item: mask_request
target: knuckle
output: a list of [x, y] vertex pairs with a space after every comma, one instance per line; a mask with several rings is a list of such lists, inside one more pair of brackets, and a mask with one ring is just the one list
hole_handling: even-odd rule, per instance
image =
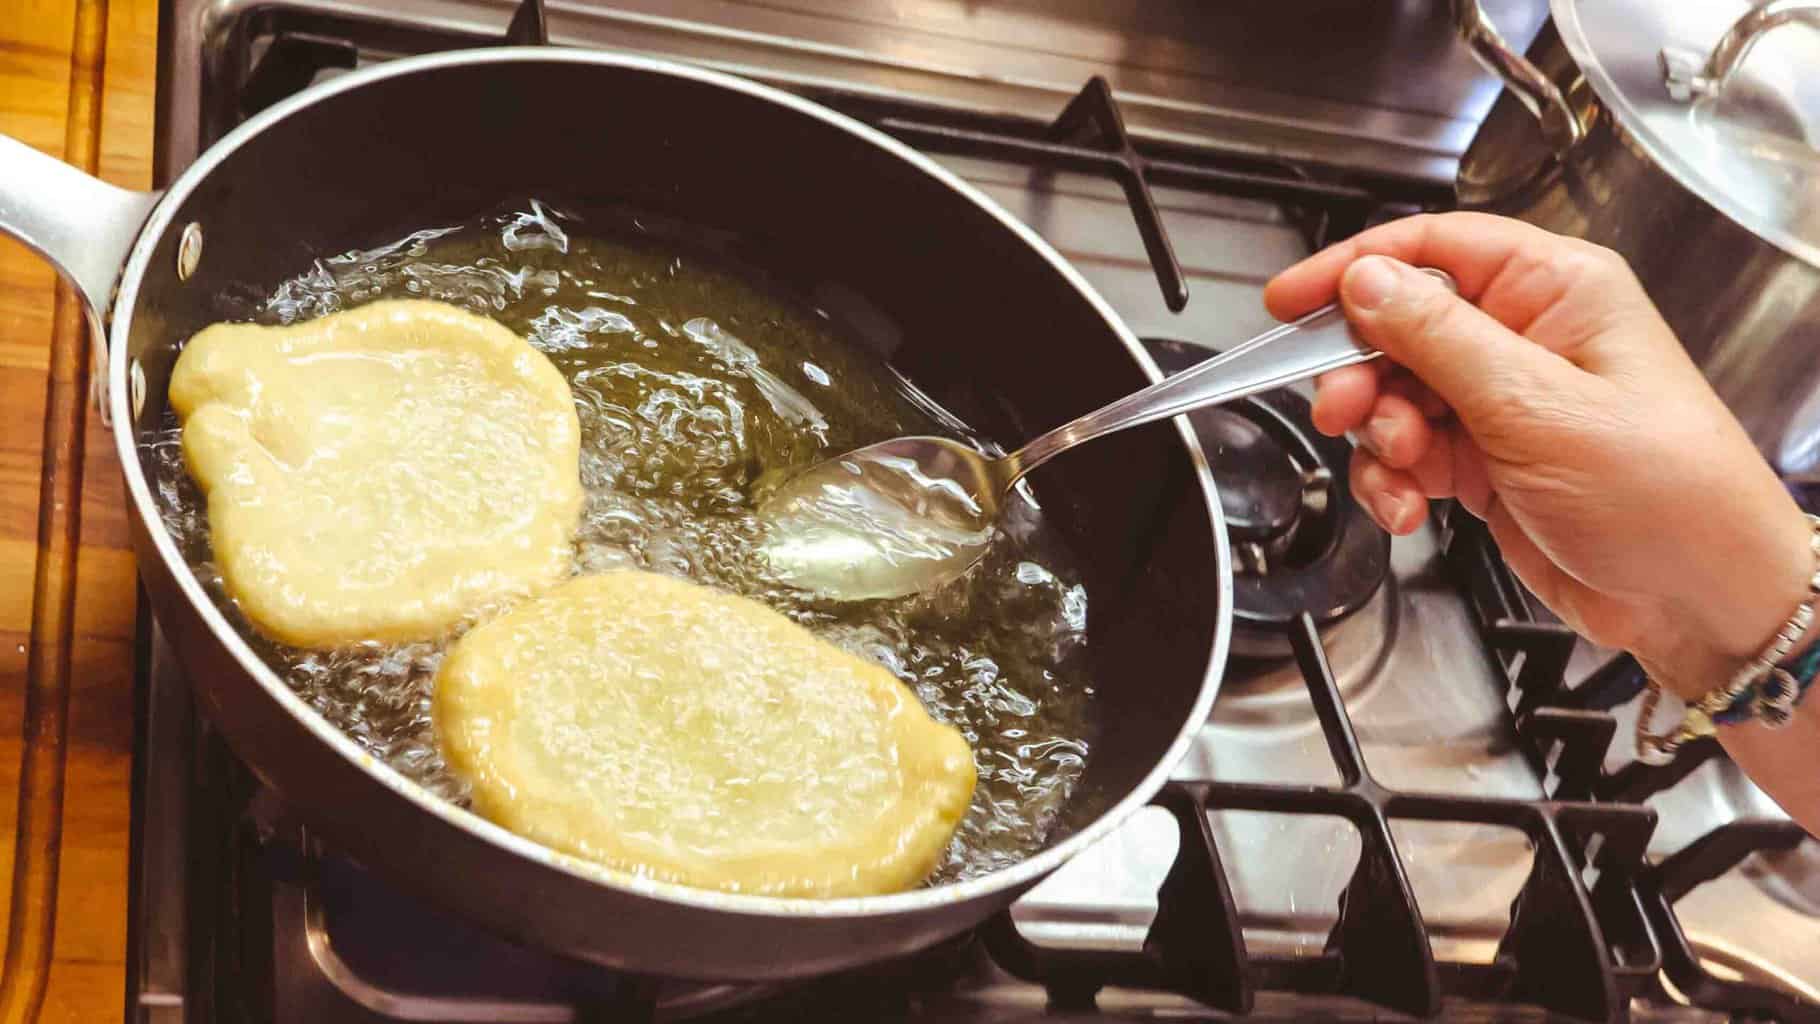
[[1402, 222], [1411, 235], [1418, 239], [1426, 239], [1432, 237], [1434, 232], [1445, 227], [1444, 218], [1448, 215], [1431, 212], [1420, 212], [1404, 218]]
[[1579, 276], [1586, 272], [1591, 257], [1572, 248], [1557, 249], [1546, 247], [1533, 247], [1516, 253], [1501, 277], [1507, 280], [1520, 292], [1527, 295], [1558, 296]]
[[1575, 238], [1562, 256], [1567, 265], [1564, 269], [1590, 278], [1610, 281], [1634, 278], [1634, 274], [1628, 260], [1618, 252], [1605, 246]]

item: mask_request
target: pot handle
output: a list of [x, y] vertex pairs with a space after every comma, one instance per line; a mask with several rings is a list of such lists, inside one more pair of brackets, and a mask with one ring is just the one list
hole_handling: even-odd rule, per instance
[[1510, 47], [1491, 22], [1478, 0], [1450, 0], [1455, 29], [1478, 62], [1498, 78], [1537, 118], [1544, 137], [1557, 156], [1564, 156], [1584, 137], [1585, 129], [1557, 85], [1528, 59]]
[[[129, 191], [101, 181], [10, 137], [0, 135], [0, 233], [11, 235], [48, 259], [76, 289], [87, 315], [94, 354], [93, 379], [97, 400], [105, 394], [107, 362], [105, 319], [126, 260], [142, 226], [162, 193]], [[108, 407], [99, 403], [105, 420]]]
[[1716, 96], [1723, 88], [1727, 80], [1764, 33], [1785, 24], [1798, 21], [1820, 29], [1820, 0], [1770, 0], [1761, 6], [1754, 7], [1737, 20], [1718, 41], [1704, 61], [1697, 52], [1669, 47], [1662, 49], [1658, 57], [1665, 85], [1673, 99], [1685, 102], [1698, 97]]

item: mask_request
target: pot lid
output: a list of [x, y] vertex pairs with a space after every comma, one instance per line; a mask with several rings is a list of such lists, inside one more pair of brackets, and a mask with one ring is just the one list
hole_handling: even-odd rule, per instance
[[1551, 0], [1558, 35], [1601, 100], [1655, 162], [1687, 188], [1743, 226], [1809, 264], [1820, 267], [1820, 0], [1697, 0]]

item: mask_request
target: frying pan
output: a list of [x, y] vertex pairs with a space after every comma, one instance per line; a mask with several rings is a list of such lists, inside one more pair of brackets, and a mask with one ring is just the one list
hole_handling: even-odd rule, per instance
[[466, 220], [510, 197], [534, 196], [575, 206], [635, 209], [683, 225], [808, 297], [845, 331], [986, 435], [1014, 442], [1159, 378], [1155, 365], [1106, 304], [1045, 242], [934, 162], [874, 130], [793, 95], [691, 67], [602, 53], [509, 47], [398, 60], [323, 83], [267, 110], [218, 141], [163, 194], [126, 193], [0, 137], [0, 224], [54, 261], [86, 299], [105, 370], [105, 401], [130, 496], [132, 532], [146, 591], [206, 713], [257, 776], [334, 844], [395, 885], [463, 913], [520, 942], [629, 971], [693, 978], [772, 979], [813, 974], [916, 950], [979, 923], [1142, 807], [1163, 783], [1210, 711], [1227, 655], [1232, 587], [1227, 542], [1213, 479], [1180, 421], [1131, 432], [1061, 459], [1032, 478], [1048, 519], [1072, 547], [1088, 598], [1087, 655], [1100, 727], [1074, 796], [1037, 854], [987, 876], [893, 895], [820, 901], [734, 895], [630, 878], [545, 849], [426, 792], [369, 756], [302, 702], [246, 645], [188, 567], [163, 524], [143, 445], [164, 420], [166, 383], [180, 343], [207, 323], [246, 316], [253, 302], [318, 258], [391, 240], [423, 227]]

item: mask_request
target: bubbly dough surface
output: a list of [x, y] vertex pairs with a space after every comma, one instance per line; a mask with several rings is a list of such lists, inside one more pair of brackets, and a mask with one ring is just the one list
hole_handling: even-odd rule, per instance
[[434, 301], [381, 301], [286, 327], [218, 323], [196, 334], [179, 354], [168, 393], [182, 424], [182, 448], [189, 471], [206, 494], [212, 547], [227, 589], [260, 632], [294, 646], [324, 648], [365, 640], [401, 642], [433, 638], [474, 610], [546, 587], [568, 574], [581, 501], [578, 419], [566, 380], [542, 353], [495, 321]]
[[957, 731], [932, 719], [909, 690], [881, 666], [840, 650], [754, 600], [659, 575], [629, 571], [577, 578], [468, 633], [452, 649], [438, 673], [434, 706], [438, 733], [451, 764], [470, 781], [477, 812], [549, 846], [635, 874], [702, 887], [768, 895], [826, 897], [878, 894], [912, 887], [933, 869], [971, 799], [975, 775], [970, 749]]

